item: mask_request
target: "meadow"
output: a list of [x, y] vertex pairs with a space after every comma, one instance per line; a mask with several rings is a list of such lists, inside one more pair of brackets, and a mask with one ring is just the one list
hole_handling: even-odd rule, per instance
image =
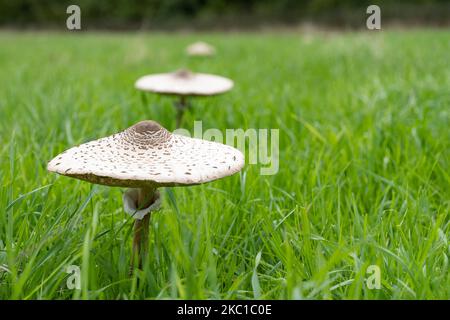
[[[450, 120], [450, 31], [415, 29], [374, 32], [343, 32], [179, 33], [90, 33], [0, 32], [0, 299], [413, 299], [449, 299]], [[154, 119], [172, 131], [176, 126], [172, 98], [138, 92], [133, 86], [135, 80], [145, 74], [171, 71], [186, 67], [196, 71], [223, 75], [236, 81], [233, 91], [216, 97], [194, 99], [182, 127], [192, 129], [195, 120], [203, 120], [203, 128], [256, 128], [279, 129], [279, 172], [274, 175], [260, 175], [260, 165], [246, 165], [241, 173], [219, 181], [194, 187], [164, 189], [162, 210], [151, 217], [150, 257], [141, 271], [129, 276], [132, 221], [122, 210], [121, 189], [100, 186], [48, 173], [45, 164], [56, 155], [74, 145], [115, 133], [145, 119]], [[216, 57], [197, 60], [186, 56], [183, 49], [190, 43], [200, 39], [217, 46]], [[81, 267], [81, 290], [69, 289], [66, 284], [70, 264]], [[381, 289], [368, 287], [370, 265], [380, 269]]]

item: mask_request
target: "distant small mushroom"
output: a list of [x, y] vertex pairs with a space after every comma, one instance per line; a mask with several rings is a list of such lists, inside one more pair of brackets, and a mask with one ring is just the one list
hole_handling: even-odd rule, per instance
[[215, 54], [215, 48], [211, 45], [207, 43], [202, 41], [198, 41], [188, 46], [186, 49], [187, 54], [191, 56], [211, 56]]
[[123, 131], [107, 137], [85, 143], [67, 150], [48, 162], [48, 171], [102, 185], [133, 188], [126, 191], [123, 196], [124, 210], [135, 218], [133, 246], [132, 268], [135, 260], [139, 261], [139, 267], [141, 267], [142, 259], [147, 253], [150, 212], [159, 209], [160, 204], [159, 187], [170, 186], [189, 186], [208, 182], [234, 174], [241, 170], [244, 164], [244, 155], [238, 150], [229, 146], [214, 142], [173, 134], [154, 121], [146, 120], [138, 123]]
[[177, 110], [176, 127], [179, 128], [181, 123], [184, 112], [188, 105], [187, 102], [187, 97], [192, 96], [209, 96], [221, 94], [231, 90], [234, 84], [232, 80], [224, 77], [210, 74], [194, 73], [186, 69], [182, 69], [175, 72], [169, 73], [148, 75], [140, 78], [135, 82], [135, 87], [140, 90], [165, 95], [172, 95], [179, 96], [180, 98], [179, 102], [175, 104]]

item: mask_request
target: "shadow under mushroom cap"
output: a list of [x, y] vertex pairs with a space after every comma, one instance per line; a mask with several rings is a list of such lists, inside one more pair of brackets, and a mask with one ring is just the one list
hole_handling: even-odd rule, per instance
[[123, 131], [107, 137], [85, 143], [67, 150], [54, 158], [48, 164], [48, 171], [102, 185], [126, 187], [150, 187], [189, 185], [204, 183], [231, 175], [241, 170], [244, 164], [244, 156], [238, 149], [222, 144], [173, 134], [154, 121], [142, 121]]

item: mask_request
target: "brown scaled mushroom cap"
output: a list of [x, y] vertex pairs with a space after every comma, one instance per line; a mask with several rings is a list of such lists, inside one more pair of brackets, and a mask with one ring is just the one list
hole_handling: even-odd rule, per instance
[[175, 72], [143, 76], [135, 82], [135, 87], [140, 90], [163, 94], [189, 96], [207, 96], [220, 94], [229, 91], [234, 85], [233, 81], [227, 78], [211, 74], [195, 73], [188, 70], [179, 70]]
[[54, 158], [48, 164], [48, 171], [102, 185], [138, 188], [149, 187], [193, 185], [207, 182], [231, 175], [241, 170], [244, 164], [244, 156], [240, 151], [232, 147], [219, 143], [172, 134], [156, 122], [147, 120], [140, 122], [121, 132], [107, 137], [85, 143], [67, 150]]

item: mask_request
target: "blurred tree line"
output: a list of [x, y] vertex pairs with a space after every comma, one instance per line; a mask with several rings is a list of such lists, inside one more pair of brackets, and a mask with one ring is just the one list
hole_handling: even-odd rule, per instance
[[450, 7], [450, 0], [377, 0], [264, 0], [108, 0], [0, 0], [0, 27], [26, 27], [59, 28], [64, 27], [67, 16], [66, 9], [70, 4], [77, 4], [81, 7], [83, 29], [107, 28], [118, 29], [161, 29], [186, 27], [191, 28], [211, 28], [248, 27], [279, 24], [284, 25], [296, 24], [305, 22], [336, 27], [364, 27], [366, 16], [365, 10], [369, 4], [376, 4], [381, 7], [383, 23], [389, 22], [409, 24], [449, 25]]

